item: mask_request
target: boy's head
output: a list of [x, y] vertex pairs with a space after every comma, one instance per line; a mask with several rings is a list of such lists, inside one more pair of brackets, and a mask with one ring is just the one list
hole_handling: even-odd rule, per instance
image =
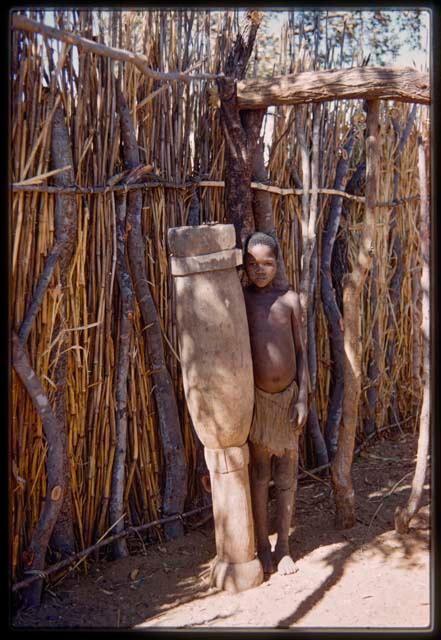
[[244, 260], [246, 272], [251, 283], [260, 288], [264, 288], [273, 281], [277, 271], [278, 246], [276, 240], [271, 236], [265, 233], [257, 232], [249, 236], [245, 245], [245, 260]]

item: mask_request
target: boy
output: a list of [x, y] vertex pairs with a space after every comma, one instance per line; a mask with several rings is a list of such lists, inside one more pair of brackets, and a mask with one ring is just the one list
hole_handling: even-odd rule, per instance
[[[244, 289], [244, 293], [249, 327], [255, 386], [255, 407], [249, 438], [251, 469], [250, 479], [252, 503], [257, 541], [257, 553], [266, 574], [273, 573], [276, 567], [279, 573], [288, 574], [297, 570], [289, 553], [288, 536], [293, 511], [297, 481], [298, 455], [298, 439], [307, 417], [307, 382], [306, 355], [300, 331], [301, 316], [299, 298], [293, 290], [276, 288], [273, 283], [277, 270], [278, 245], [271, 236], [259, 232], [251, 235], [246, 242], [244, 262], [250, 285]], [[273, 565], [268, 526], [268, 491], [273, 456], [274, 460], [274, 482], [276, 489], [277, 519], [277, 542], [275, 548]]]

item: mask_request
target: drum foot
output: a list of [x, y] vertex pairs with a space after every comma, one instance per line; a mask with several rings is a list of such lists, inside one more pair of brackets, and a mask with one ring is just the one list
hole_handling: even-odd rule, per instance
[[211, 579], [212, 586], [233, 593], [235, 593], [259, 586], [263, 581], [263, 571], [262, 566], [258, 558], [256, 558], [250, 561], [242, 563], [230, 563], [224, 560], [217, 559], [213, 568]]

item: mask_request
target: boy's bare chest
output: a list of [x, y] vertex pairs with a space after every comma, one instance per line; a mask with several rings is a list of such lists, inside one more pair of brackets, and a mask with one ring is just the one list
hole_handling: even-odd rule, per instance
[[290, 329], [291, 323], [291, 310], [289, 306], [280, 299], [265, 298], [258, 299], [256, 295], [256, 299], [249, 299], [247, 302], [247, 313], [251, 331], [258, 328], [261, 330], [265, 328], [282, 330], [285, 329]]

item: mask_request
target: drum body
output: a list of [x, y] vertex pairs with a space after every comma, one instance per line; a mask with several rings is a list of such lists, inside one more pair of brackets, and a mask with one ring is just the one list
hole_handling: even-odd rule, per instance
[[209, 448], [240, 446], [246, 442], [251, 422], [254, 398], [253, 375], [249, 334], [243, 294], [236, 268], [242, 262], [241, 251], [235, 248], [235, 235], [233, 225], [205, 225], [197, 227], [183, 227], [169, 230], [169, 244], [172, 255], [171, 263], [176, 293], [176, 311], [183, 382], [188, 407], [196, 431], [202, 443]]

